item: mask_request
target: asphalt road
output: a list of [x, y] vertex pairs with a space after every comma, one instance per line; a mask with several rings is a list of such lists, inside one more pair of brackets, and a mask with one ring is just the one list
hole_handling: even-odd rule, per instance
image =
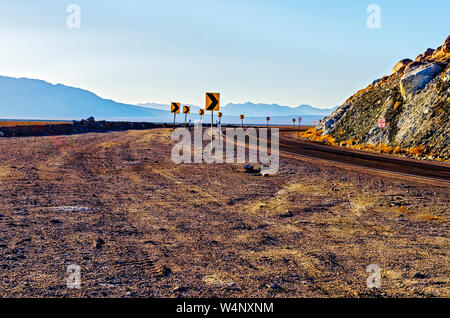
[[371, 153], [353, 150], [335, 146], [324, 145], [319, 143], [306, 140], [297, 137], [297, 131], [284, 127], [280, 129], [280, 151], [282, 152], [330, 161], [338, 162], [349, 165], [381, 170], [402, 174], [434, 179], [448, 183], [450, 186], [450, 166], [446, 164], [436, 163], [406, 158], [402, 158], [391, 155]]
[[[282, 126], [278, 127], [272, 126], [271, 128], [279, 128], [279, 149], [281, 153], [288, 154], [337, 163], [358, 169], [366, 169], [383, 171], [407, 177], [414, 177], [429, 181], [435, 181], [441, 184], [450, 186], [450, 165], [442, 163], [405, 158], [387, 154], [380, 154], [354, 150], [342, 147], [326, 145], [316, 142], [306, 140], [297, 136], [299, 128], [295, 127]], [[310, 126], [302, 126], [301, 131], [306, 130]], [[261, 125], [252, 127], [266, 127]]]

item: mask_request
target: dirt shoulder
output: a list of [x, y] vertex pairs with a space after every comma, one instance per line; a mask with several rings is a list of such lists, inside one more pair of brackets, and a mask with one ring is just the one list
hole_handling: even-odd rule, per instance
[[[449, 188], [441, 186], [432, 186], [295, 159], [281, 158], [279, 173], [271, 178], [242, 173], [242, 164], [175, 164], [170, 160], [171, 145], [168, 129], [85, 134], [69, 136], [9, 138], [0, 140], [0, 297], [271, 297], [365, 297], [369, 296], [450, 297]], [[366, 267], [375, 263], [382, 268], [382, 287], [376, 292], [368, 290]], [[66, 288], [68, 264], [81, 266], [82, 285], [80, 290]]]

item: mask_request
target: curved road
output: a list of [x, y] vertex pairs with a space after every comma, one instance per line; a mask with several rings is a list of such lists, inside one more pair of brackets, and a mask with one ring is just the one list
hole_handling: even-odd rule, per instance
[[386, 154], [380, 154], [353, 150], [341, 147], [326, 145], [316, 142], [310, 141], [297, 137], [298, 129], [291, 128], [285, 127], [271, 127], [279, 129], [280, 134], [279, 145], [280, 152], [309, 158], [312, 159], [317, 159], [334, 162], [348, 166], [374, 169], [407, 176], [418, 177], [424, 180], [433, 181], [450, 187], [450, 165], [441, 163], [404, 158]]

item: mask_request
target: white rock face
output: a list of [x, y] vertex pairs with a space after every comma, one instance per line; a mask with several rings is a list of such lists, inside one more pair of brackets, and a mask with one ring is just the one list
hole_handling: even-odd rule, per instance
[[441, 69], [439, 65], [435, 63], [419, 64], [413, 63], [406, 67], [404, 76], [401, 79], [400, 83], [401, 93], [404, 100], [408, 99], [411, 95], [418, 91], [423, 89], [434, 77], [440, 73]]

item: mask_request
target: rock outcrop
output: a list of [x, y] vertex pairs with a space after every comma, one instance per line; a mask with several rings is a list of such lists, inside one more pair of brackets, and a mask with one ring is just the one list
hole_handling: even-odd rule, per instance
[[413, 62], [411, 59], [404, 59], [400, 61], [394, 66], [394, 67], [392, 71], [393, 74], [398, 72], [404, 70], [406, 66]]
[[450, 53], [450, 36], [448, 36], [445, 41], [442, 47], [442, 52], [447, 54]]
[[429, 63], [415, 62], [406, 66], [405, 69], [404, 74], [400, 81], [400, 87], [403, 98], [407, 100], [410, 95], [417, 91], [421, 90], [438, 75], [441, 71], [440, 66], [436, 63]]
[[[450, 160], [450, 35], [443, 45], [434, 50], [430, 48], [418, 56], [415, 60], [405, 59], [396, 64], [392, 74], [374, 82], [348, 99], [344, 104], [323, 121], [316, 129], [323, 136], [328, 136], [338, 144], [348, 144], [348, 139], [353, 143], [366, 145], [384, 143], [390, 148], [407, 149], [421, 148], [420, 155], [439, 160]], [[380, 116], [384, 116], [388, 124], [387, 128], [381, 129], [377, 127], [377, 120]]]
[[0, 137], [12, 137], [35, 136], [43, 136], [64, 135], [85, 133], [92, 132], [104, 132], [113, 131], [134, 130], [138, 130], [158, 128], [166, 128], [172, 126], [168, 124], [159, 124], [144, 122], [123, 122], [95, 121], [92, 117], [87, 120], [75, 121], [71, 124], [56, 124], [38, 125], [22, 126], [0, 127]]

